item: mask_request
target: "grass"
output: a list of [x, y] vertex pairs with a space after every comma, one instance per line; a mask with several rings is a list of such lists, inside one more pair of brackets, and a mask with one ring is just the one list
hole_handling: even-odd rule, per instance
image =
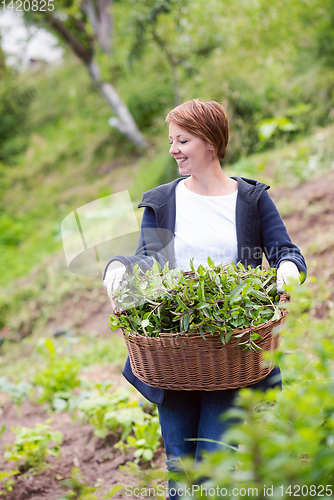
[[288, 144], [278, 143], [276, 148], [271, 150], [249, 156], [232, 165], [226, 165], [226, 173], [229, 175], [242, 175], [247, 177], [256, 178], [271, 185], [273, 187], [286, 187], [293, 188], [321, 174], [322, 171], [333, 168], [334, 164], [334, 152], [332, 143], [332, 139], [334, 131], [334, 126], [330, 125], [325, 128], [320, 128], [311, 135]]
[[[67, 338], [52, 339], [56, 346], [58, 354], [62, 356], [66, 354], [79, 363], [84, 373], [85, 368], [97, 364], [103, 367], [110, 368], [112, 365], [116, 371], [120, 373], [124, 365], [127, 353], [125, 344], [123, 338], [112, 333], [106, 338], [100, 337], [87, 333]], [[39, 370], [45, 366], [45, 356], [43, 355], [41, 347], [45, 338], [39, 333], [35, 333], [30, 336], [21, 340], [19, 343], [5, 342], [1, 348], [0, 365], [0, 377], [8, 377], [11, 381], [16, 383], [22, 380], [26, 382], [32, 382], [35, 375]]]

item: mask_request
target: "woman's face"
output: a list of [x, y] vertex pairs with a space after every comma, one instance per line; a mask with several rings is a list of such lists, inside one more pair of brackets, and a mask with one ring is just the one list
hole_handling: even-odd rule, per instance
[[196, 175], [196, 173], [203, 172], [203, 169], [211, 163], [214, 155], [214, 150], [213, 146], [201, 138], [190, 133], [186, 130], [175, 123], [171, 122], [169, 126], [169, 137], [171, 146], [169, 151], [171, 155], [177, 162], [179, 169], [180, 175]]

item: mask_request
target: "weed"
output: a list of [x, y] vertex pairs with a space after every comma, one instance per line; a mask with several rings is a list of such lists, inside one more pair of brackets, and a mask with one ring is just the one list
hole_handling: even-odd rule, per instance
[[[133, 427], [134, 436], [129, 435], [126, 440], [129, 448], [135, 448], [134, 456], [135, 458], [135, 462], [139, 462], [140, 458], [144, 461], [150, 462], [160, 445], [160, 425], [158, 417], [154, 416], [155, 417], [147, 418], [143, 424], [136, 423]], [[118, 443], [117, 445], [114, 447], [118, 447]]]
[[48, 402], [54, 409], [61, 410], [65, 409], [72, 394], [73, 389], [80, 385], [80, 381], [78, 378], [78, 374], [81, 367], [79, 363], [74, 360], [69, 356], [57, 357], [55, 345], [52, 340], [47, 339], [43, 341], [44, 352], [48, 359], [48, 366], [44, 369], [37, 373], [34, 379], [34, 383], [42, 388], [43, 392], [39, 397], [39, 402]]
[[11, 399], [13, 403], [20, 407], [24, 398], [26, 398], [32, 391], [32, 384], [28, 383], [22, 381], [15, 384], [11, 382], [5, 377], [0, 377], [0, 392], [6, 393]]
[[122, 442], [130, 433], [134, 424], [136, 423], [143, 425], [145, 421], [149, 416], [144, 410], [138, 401], [130, 401], [131, 391], [123, 389], [119, 389], [112, 393], [105, 392], [104, 394], [96, 395], [89, 398], [84, 401], [79, 405], [79, 409], [90, 424], [94, 426], [94, 435], [101, 438], [105, 438], [110, 430], [121, 431], [121, 438]]
[[7, 461], [12, 461], [21, 462], [19, 469], [22, 472], [32, 469], [37, 472], [41, 471], [48, 466], [44, 459], [49, 456], [59, 456], [60, 447], [59, 446], [63, 439], [63, 434], [58, 431], [52, 431], [50, 427], [50, 420], [43, 424], [36, 424], [35, 428], [30, 428], [19, 426], [11, 429], [16, 435], [14, 444], [10, 445], [6, 444], [6, 449], [4, 456]]
[[62, 485], [70, 488], [67, 493], [57, 498], [57, 500], [97, 500], [98, 498], [95, 494], [99, 488], [103, 480], [98, 479], [96, 485], [92, 486], [87, 482], [84, 481], [80, 469], [73, 467], [71, 476], [66, 480], [62, 481]]
[[1, 491], [0, 492], [0, 496], [2, 496], [6, 497], [8, 493], [10, 493], [13, 489], [14, 482], [13, 476], [14, 476], [20, 473], [16, 470], [6, 471], [1, 471], [0, 469], [0, 483], [3, 490]]

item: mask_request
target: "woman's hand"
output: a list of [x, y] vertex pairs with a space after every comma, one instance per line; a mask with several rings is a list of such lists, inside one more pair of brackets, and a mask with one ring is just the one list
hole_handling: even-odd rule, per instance
[[291, 285], [296, 283], [300, 284], [300, 275], [299, 271], [297, 267], [293, 262], [288, 260], [282, 261], [277, 270], [277, 290], [279, 294], [285, 292], [286, 285]]
[[103, 285], [107, 288], [108, 296], [109, 296], [112, 308], [112, 313], [113, 315], [116, 311], [115, 305], [113, 299], [113, 294], [118, 288], [124, 277], [126, 269], [125, 265], [119, 261], [117, 268], [111, 269], [108, 268], [105, 277], [103, 281]]

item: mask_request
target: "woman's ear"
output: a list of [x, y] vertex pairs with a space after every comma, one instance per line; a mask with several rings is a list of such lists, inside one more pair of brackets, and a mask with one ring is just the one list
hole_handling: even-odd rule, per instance
[[209, 142], [208, 146], [208, 150], [211, 154], [212, 152], [212, 162], [215, 159], [216, 155], [215, 147], [211, 144]]

